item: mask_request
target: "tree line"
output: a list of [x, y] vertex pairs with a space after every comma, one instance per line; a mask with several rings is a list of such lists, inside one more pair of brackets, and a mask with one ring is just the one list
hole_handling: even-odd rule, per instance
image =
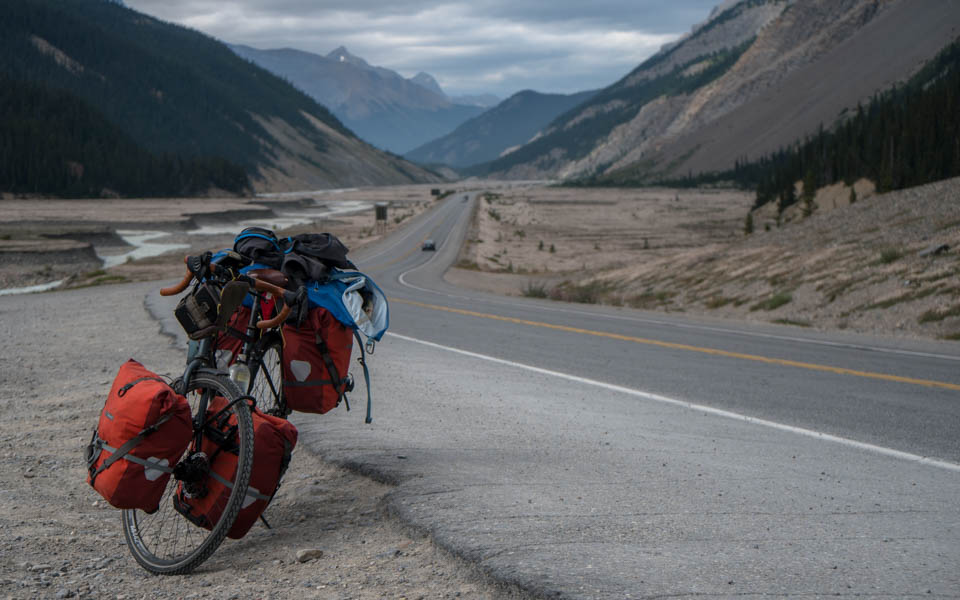
[[98, 197], [106, 195], [135, 196], [179, 196], [200, 194], [213, 187], [237, 194], [247, 191], [250, 184], [245, 168], [221, 158], [186, 158], [173, 154], [154, 154], [144, 149], [95, 110], [69, 93], [7, 78], [0, 74], [0, 190], [16, 194], [49, 195], [64, 197]]
[[[260, 166], [276, 162], [275, 147], [281, 146], [268, 122], [282, 120], [321, 151], [328, 142], [325, 134], [313, 125], [312, 118], [347, 136], [353, 136], [329, 111], [283, 80], [235, 55], [227, 46], [199, 32], [163, 22], [128, 9], [121, 4], [99, 0], [22, 0], [5, 4], [0, 24], [0, 131], [0, 191], [70, 196], [92, 194], [104, 189], [123, 195], [190, 195], [214, 186], [238, 194], [248, 189]], [[26, 102], [26, 98], [39, 103], [33, 109]], [[55, 105], [62, 114], [46, 110]]]

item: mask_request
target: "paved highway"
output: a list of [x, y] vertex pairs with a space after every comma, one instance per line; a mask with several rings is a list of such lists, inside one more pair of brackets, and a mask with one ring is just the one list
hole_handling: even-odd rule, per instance
[[[400, 234], [356, 256], [356, 261], [391, 297], [391, 329], [373, 357], [374, 424], [363, 426], [361, 410], [299, 419], [302, 437], [328, 458], [397, 485], [387, 508], [493, 576], [545, 597], [594, 598], [784, 596], [960, 597], [960, 352], [954, 345], [831, 334], [694, 319], [637, 311], [492, 296], [458, 289], [444, 282], [441, 274], [454, 261], [477, 195], [460, 193]], [[437, 253], [419, 250], [426, 238], [437, 240]]]
[[[363, 425], [363, 388], [353, 394], [354, 411], [294, 416], [303, 440], [328, 459], [396, 485], [386, 509], [495, 578], [542, 597], [587, 598], [862, 596], [960, 598], [960, 351], [955, 345], [824, 333], [714, 321], [622, 309], [493, 296], [455, 288], [442, 280], [443, 271], [454, 262], [478, 194], [460, 192], [383, 243], [352, 256], [391, 298], [391, 329], [371, 358], [374, 423]], [[437, 241], [437, 252], [420, 251], [427, 238]]]

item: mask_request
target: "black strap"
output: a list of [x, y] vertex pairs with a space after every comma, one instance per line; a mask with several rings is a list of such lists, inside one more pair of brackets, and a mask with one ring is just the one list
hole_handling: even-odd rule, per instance
[[167, 381], [162, 378], [154, 376], [145, 376], [128, 383], [118, 390], [117, 395], [122, 398], [129, 390], [137, 384], [141, 382], [150, 380], [157, 381], [164, 383]]
[[284, 380], [282, 384], [286, 387], [308, 387], [326, 385], [334, 385], [334, 382], [330, 380], [314, 380], [298, 381]]
[[346, 398], [345, 391], [343, 384], [343, 380], [339, 375], [335, 365], [325, 342], [319, 332], [316, 334], [316, 343], [320, 351], [322, 359], [326, 367], [335, 389], [338, 393], [338, 404], [343, 401], [348, 411], [350, 410], [348, 398]]
[[372, 417], [371, 413], [372, 405], [372, 397], [371, 392], [369, 371], [366, 362], [364, 345], [359, 335], [355, 329], [354, 332], [354, 336], [357, 342], [360, 347], [361, 357], [358, 359], [363, 368], [365, 381], [367, 392], [367, 409], [365, 421], [367, 424], [372, 423]]
[[258, 340], [253, 337], [248, 335], [244, 332], [232, 327], [226, 327], [224, 331], [225, 334], [239, 339], [245, 343], [254, 343]]
[[[137, 435], [130, 439], [122, 445], [94, 471], [90, 473], [90, 484], [93, 485], [97, 476], [131, 451], [146, 437], [156, 431], [160, 426], [171, 418], [172, 414], [168, 413], [162, 417], [152, 425], [147, 427], [140, 431]], [[100, 445], [101, 440], [98, 437], [94, 444]]]

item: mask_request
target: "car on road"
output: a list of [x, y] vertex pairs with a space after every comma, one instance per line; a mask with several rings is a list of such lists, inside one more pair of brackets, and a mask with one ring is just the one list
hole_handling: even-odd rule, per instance
[[434, 240], [428, 239], [423, 242], [422, 247], [422, 251], [436, 251], [436, 246]]

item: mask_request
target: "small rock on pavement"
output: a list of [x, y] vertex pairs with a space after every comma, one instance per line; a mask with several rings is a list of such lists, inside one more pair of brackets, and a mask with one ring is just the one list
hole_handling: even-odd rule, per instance
[[323, 550], [319, 549], [305, 549], [297, 552], [296, 558], [298, 562], [303, 563], [313, 560], [321, 558], [324, 554]]

